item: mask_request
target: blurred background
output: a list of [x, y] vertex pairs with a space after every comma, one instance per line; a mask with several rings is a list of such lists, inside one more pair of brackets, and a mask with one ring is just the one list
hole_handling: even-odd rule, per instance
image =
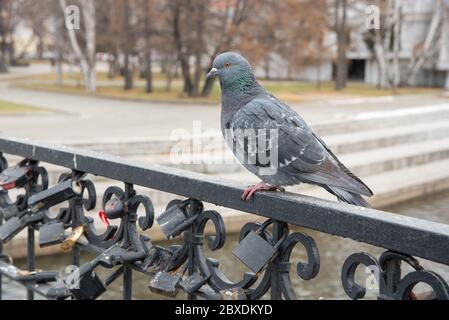
[[[220, 89], [217, 83], [204, 80], [216, 54], [226, 51], [239, 51], [250, 61], [260, 82], [272, 93], [295, 109], [327, 143], [343, 162], [373, 189], [375, 196], [370, 201], [376, 208], [448, 224], [449, 185], [449, 0], [282, 0], [38, 0], [0, 0], [0, 134], [78, 147], [117, 155], [137, 162], [177, 167], [240, 182], [245, 186], [258, 180], [237, 163], [224, 145], [220, 130]], [[351, 253], [363, 250], [378, 255], [381, 249], [307, 230], [317, 241], [322, 257], [322, 271], [316, 279], [302, 283], [295, 275], [297, 293], [300, 298], [345, 298], [339, 279], [341, 262]], [[230, 253], [238, 241], [237, 233], [245, 222], [257, 220], [254, 216], [224, 208], [215, 208], [223, 215], [229, 235], [226, 247], [215, 255], [233, 280], [237, 280], [245, 269]], [[40, 250], [39, 268], [54, 268], [67, 262], [68, 256], [45, 256], [55, 251]], [[137, 189], [151, 197], [158, 214], [174, 196], [153, 190]], [[24, 264], [25, 236], [6, 245], [7, 251]], [[295, 186], [288, 191], [335, 200], [324, 191], [308, 186]], [[99, 199], [107, 187], [118, 183], [90, 176], [95, 181]], [[137, 299], [153, 298], [145, 286], [136, 286], [134, 294]], [[52, 184], [65, 169], [48, 165]], [[23, 291], [7, 282], [9, 297], [22, 297]], [[104, 297], [116, 298], [121, 296], [119, 283]], [[449, 278], [447, 266], [432, 266], [434, 270]], [[159, 229], [150, 234], [156, 242], [164, 239]], [[298, 251], [292, 261], [302, 256]], [[17, 159], [9, 157], [10, 164]]]

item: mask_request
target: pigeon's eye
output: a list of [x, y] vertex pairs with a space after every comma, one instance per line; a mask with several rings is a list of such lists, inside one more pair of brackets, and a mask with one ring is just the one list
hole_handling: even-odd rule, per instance
[[226, 68], [230, 67], [232, 65], [229, 63], [225, 63], [224, 66]]

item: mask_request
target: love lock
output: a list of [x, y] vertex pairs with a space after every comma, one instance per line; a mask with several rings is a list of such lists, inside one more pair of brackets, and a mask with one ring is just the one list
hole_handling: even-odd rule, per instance
[[98, 298], [102, 294], [107, 290], [104, 284], [95, 272], [91, 272], [81, 277], [78, 287], [76, 284], [71, 284], [75, 287], [70, 290], [76, 300], [94, 300]]
[[33, 174], [30, 166], [21, 166], [20, 164], [6, 169], [0, 174], [0, 185], [4, 190], [8, 190], [16, 188], [21, 188], [33, 178]]
[[197, 219], [197, 215], [189, 217], [186, 211], [189, 202], [188, 200], [173, 205], [168, 207], [166, 211], [156, 218], [157, 222], [168, 239], [170, 240], [180, 234], [193, 223]]
[[105, 205], [104, 211], [107, 218], [110, 219], [115, 219], [123, 217], [126, 213], [126, 206], [124, 202], [120, 199], [116, 197], [112, 197]]
[[10, 240], [22, 230], [29, 225], [30, 225], [43, 219], [43, 215], [39, 213], [20, 218], [16, 216], [9, 219], [2, 225], [0, 225], [0, 241], [5, 242]]
[[268, 226], [273, 223], [273, 220], [269, 219], [262, 224], [256, 231], [250, 231], [248, 234], [233, 251], [233, 254], [251, 270], [255, 273], [259, 273], [274, 257], [283, 241], [285, 240], [287, 233], [284, 233], [284, 235], [274, 246], [262, 237], [261, 235]]
[[151, 280], [149, 286], [150, 290], [154, 293], [159, 294], [170, 297], [176, 297], [179, 291], [179, 284], [181, 280], [181, 275], [174, 273], [163, 271], [158, 271]]
[[0, 209], [0, 216], [7, 220], [19, 214], [19, 211], [16, 205], [14, 204], [12, 204], [5, 207], [1, 208]]
[[73, 197], [81, 195], [83, 192], [83, 188], [79, 181], [66, 180], [48, 189], [38, 193], [32, 196], [28, 199], [28, 205], [33, 213], [34, 212], [50, 208], [53, 206], [61, 203], [72, 198]]
[[182, 280], [181, 280], [180, 284], [179, 284], [182, 289], [189, 294], [193, 294], [205, 284], [207, 280], [202, 276], [198, 273], [197, 274], [196, 272], [191, 275]]
[[84, 233], [85, 232], [85, 228], [84, 226], [80, 226], [74, 229], [73, 229], [71, 234], [61, 243], [60, 248], [63, 252], [68, 252], [72, 250], [72, 249]]
[[39, 241], [40, 247], [44, 247], [49, 246], [60, 243], [62, 243], [64, 239], [64, 225], [61, 221], [56, 223], [50, 223], [43, 225], [39, 228]]

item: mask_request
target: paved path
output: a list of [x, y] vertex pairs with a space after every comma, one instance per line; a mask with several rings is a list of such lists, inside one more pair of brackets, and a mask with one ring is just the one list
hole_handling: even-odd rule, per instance
[[[176, 129], [185, 129], [192, 133], [193, 122], [200, 121], [202, 130], [219, 129], [220, 106], [188, 104], [188, 105], [148, 102], [125, 101], [87, 96], [80, 96], [20, 89], [9, 86], [8, 81], [16, 77], [21, 77], [27, 74], [36, 74], [50, 71], [47, 65], [12, 71], [12, 75], [0, 75], [0, 99], [20, 103], [51, 109], [55, 113], [17, 115], [11, 114], [0, 114], [0, 135], [6, 135], [48, 141], [55, 141], [62, 142], [74, 140], [110, 140], [126, 138], [167, 137]], [[327, 102], [306, 103], [293, 107], [310, 123], [322, 122], [350, 117], [364, 112], [388, 110], [432, 104], [447, 103], [449, 99], [432, 95], [412, 96], [350, 99]]]

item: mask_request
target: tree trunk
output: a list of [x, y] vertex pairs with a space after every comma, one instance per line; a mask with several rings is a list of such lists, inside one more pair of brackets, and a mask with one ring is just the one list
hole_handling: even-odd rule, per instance
[[172, 83], [174, 71], [175, 67], [174, 69], [173, 63], [170, 58], [170, 60], [168, 60], [165, 68], [166, 80], [166, 85], [165, 90], [166, 92], [170, 92], [172, 88]]
[[[335, 86], [336, 90], [343, 90], [346, 86], [348, 69], [346, 53], [347, 49], [348, 42], [346, 22], [346, 14], [347, 0], [336, 0], [336, 16], [337, 38], [337, 62], [336, 64], [337, 68], [336, 81]], [[340, 18], [340, 11], [342, 12], [341, 19]]]
[[402, 0], [396, 0], [394, 3], [394, 9], [393, 19], [394, 23], [393, 30], [393, 59], [392, 63], [393, 63], [392, 69], [393, 73], [392, 80], [392, 84], [393, 90], [399, 86], [401, 79], [399, 60], [400, 48], [400, 41], [401, 33], [402, 19], [401, 15], [402, 7]]
[[193, 96], [199, 96], [200, 84], [201, 78], [203, 73], [201, 67], [204, 48], [203, 43], [204, 21], [205, 17], [204, 14], [205, 10], [205, 6], [202, 2], [197, 0], [195, 4], [195, 26], [196, 32], [195, 55], [195, 68], [194, 81]]
[[194, 88], [190, 73], [190, 65], [188, 60], [188, 56], [185, 50], [181, 33], [181, 2], [178, 0], [171, 1], [171, 5], [173, 12], [173, 36], [176, 48], [179, 63], [180, 63], [182, 75], [184, 83], [183, 92], [191, 96]]
[[125, 54], [124, 71], [124, 90], [129, 90], [133, 89], [133, 77], [132, 66], [130, 60], [130, 54], [128, 53]]
[[144, 0], [144, 8], [145, 16], [144, 23], [145, 45], [145, 68], [146, 90], [147, 93], [153, 93], [152, 65], [152, 49], [151, 40], [150, 17], [150, 13], [151, 15], [149, 0]]
[[59, 87], [63, 85], [63, 69], [62, 64], [63, 52], [63, 35], [62, 31], [64, 26], [63, 18], [62, 20], [59, 11], [55, 13], [54, 21], [55, 25], [55, 42], [56, 76], [56, 83]]
[[133, 66], [130, 60], [131, 53], [130, 52], [130, 37], [133, 37], [130, 33], [130, 18], [131, 13], [129, 1], [125, 0], [124, 3], [124, 8], [123, 12], [124, 16], [123, 19], [123, 30], [125, 31], [126, 37], [123, 49], [125, 50], [124, 73], [124, 90], [129, 90], [133, 89]]
[[381, 36], [381, 31], [379, 30], [375, 30], [376, 36], [375, 34], [375, 39], [374, 50], [376, 59], [378, 66], [378, 73], [379, 71], [378, 80], [378, 84], [380, 88], [388, 88], [389, 86], [388, 78], [387, 73], [386, 61], [385, 52], [382, 39]]
[[[95, 53], [96, 37], [95, 8], [95, 3], [90, 0], [80, 0], [81, 8], [83, 15], [85, 27], [85, 52], [83, 52], [80, 46], [74, 29], [66, 28], [68, 34], [72, 49], [79, 62], [87, 92], [91, 93], [95, 93], [96, 89], [95, 68]], [[67, 5], [65, 0], [59, 0], [60, 5], [64, 15]]]
[[443, 0], [436, 0], [435, 7], [432, 16], [430, 25], [424, 42], [421, 49], [417, 56], [413, 58], [410, 64], [405, 77], [404, 83], [409, 84], [413, 78], [415, 78], [418, 73], [422, 68], [427, 59], [439, 50], [439, 46], [441, 45], [441, 28], [443, 20], [444, 10], [444, 4]]
[[6, 10], [7, 10], [6, 6], [6, 2], [0, 0], [0, 73], [7, 73], [8, 71], [8, 66], [6, 57], [7, 45], [6, 41], [5, 40], [7, 33]]
[[265, 60], [264, 67], [265, 75], [265, 79], [268, 80], [270, 79], [270, 57], [267, 57]]

